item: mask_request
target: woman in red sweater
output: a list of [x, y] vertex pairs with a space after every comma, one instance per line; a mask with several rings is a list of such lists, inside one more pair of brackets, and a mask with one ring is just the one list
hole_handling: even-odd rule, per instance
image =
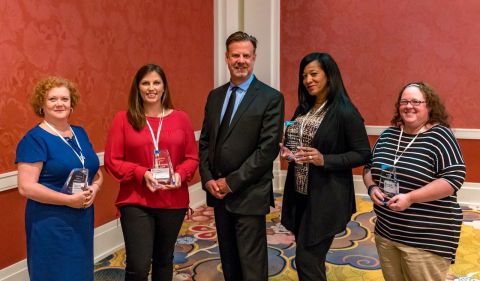
[[[158, 65], [148, 64], [138, 70], [133, 80], [129, 97], [128, 110], [117, 113], [110, 128], [105, 153], [105, 165], [107, 172], [120, 182], [120, 189], [116, 202], [120, 212], [126, 251], [126, 265], [125, 280], [147, 280], [150, 269], [152, 266], [152, 281], [165, 280], [172, 280], [173, 256], [176, 239], [189, 205], [188, 182], [193, 176], [198, 164], [198, 150], [190, 120], [185, 112], [173, 109], [165, 73]], [[171, 161], [169, 166], [168, 157], [163, 156], [167, 150]], [[170, 178], [163, 179], [162, 175], [172, 174]], [[165, 161], [167, 169], [160, 169]]]

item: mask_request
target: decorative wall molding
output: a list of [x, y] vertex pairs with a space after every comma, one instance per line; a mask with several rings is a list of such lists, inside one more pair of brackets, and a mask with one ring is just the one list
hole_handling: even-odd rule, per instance
[[[457, 139], [469, 139], [480, 140], [480, 129], [473, 129], [467, 128], [469, 129], [461, 128], [452, 128], [452, 130], [454, 134]], [[385, 130], [390, 126], [380, 126], [368, 125], [370, 126], [366, 126], [367, 134], [369, 135], [373, 135], [378, 136]]]
[[[94, 232], [94, 261], [96, 262], [104, 258], [122, 248], [124, 245], [123, 237], [119, 219], [114, 220], [96, 228]], [[12, 265], [0, 270], [0, 281], [28, 281], [29, 279], [26, 258]]]
[[[465, 182], [464, 184], [458, 193], [458, 203], [462, 205], [475, 207], [476, 208], [480, 208], [480, 183], [469, 182]], [[367, 191], [365, 186], [361, 175], [354, 175], [354, 180], [355, 194], [358, 196], [368, 196]], [[280, 182], [277, 191], [283, 191], [283, 185], [285, 181], [287, 170], [281, 170], [278, 174], [279, 178], [276, 182]]]
[[9, 172], [1, 174], [0, 175], [0, 192], [3, 191], [15, 188], [17, 187], [17, 171], [11, 171], [13, 172]]
[[[1, 174], [0, 175], [0, 192], [7, 191], [5, 190], [13, 189], [17, 188], [17, 176], [18, 172], [16, 171], [13, 171]], [[99, 157], [100, 166], [104, 166], [104, 152], [99, 152], [98, 154], [97, 152], [98, 159]]]
[[[0, 192], [16, 188], [17, 186], [17, 171], [13, 171], [1, 174], [0, 175]], [[467, 139], [480, 140], [480, 129], [472, 129], [454, 128], [452, 129], [457, 139]], [[366, 126], [367, 134], [377, 136], [381, 134], [389, 126], [373, 126], [369, 125], [371, 126]], [[99, 159], [101, 167], [104, 165], [104, 152], [98, 152], [97, 155]], [[201, 130], [194, 131], [196, 140], [198, 141], [200, 136]]]

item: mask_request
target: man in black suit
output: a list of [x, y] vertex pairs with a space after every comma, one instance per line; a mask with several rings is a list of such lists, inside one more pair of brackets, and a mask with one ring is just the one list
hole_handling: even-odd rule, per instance
[[214, 207], [216, 225], [223, 272], [225, 280], [268, 280], [268, 264], [265, 216], [273, 205], [272, 170], [273, 162], [279, 151], [279, 144], [282, 138], [284, 114], [284, 101], [281, 93], [258, 80], [252, 73], [256, 56], [255, 52], [257, 41], [254, 37], [240, 31], [232, 34], [227, 38], [225, 58], [230, 74], [230, 82], [211, 91], [207, 100], [203, 125], [199, 142], [200, 158], [200, 171], [203, 189], [207, 191], [207, 205]]

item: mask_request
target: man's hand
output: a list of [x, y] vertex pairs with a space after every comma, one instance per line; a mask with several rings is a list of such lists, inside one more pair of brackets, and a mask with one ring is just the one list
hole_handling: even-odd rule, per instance
[[232, 192], [227, 183], [225, 178], [220, 178], [216, 180], [217, 187], [218, 185], [219, 192], [226, 195], [228, 193]]
[[205, 185], [205, 186], [209, 193], [213, 195], [214, 197], [218, 199], [222, 199], [225, 197], [226, 193], [222, 193], [221, 194], [220, 189], [216, 181], [214, 180], [209, 180]]

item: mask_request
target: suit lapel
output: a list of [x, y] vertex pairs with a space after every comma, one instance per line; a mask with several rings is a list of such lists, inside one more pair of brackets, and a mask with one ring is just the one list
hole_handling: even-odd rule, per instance
[[223, 105], [227, 92], [229, 85], [229, 83], [225, 84], [225, 85], [218, 89], [219, 93], [216, 98], [213, 102], [211, 108], [216, 110], [215, 114], [212, 115], [213, 121], [212, 120], [213, 128], [213, 132], [214, 136], [213, 136], [216, 141], [220, 125], [220, 119]]

